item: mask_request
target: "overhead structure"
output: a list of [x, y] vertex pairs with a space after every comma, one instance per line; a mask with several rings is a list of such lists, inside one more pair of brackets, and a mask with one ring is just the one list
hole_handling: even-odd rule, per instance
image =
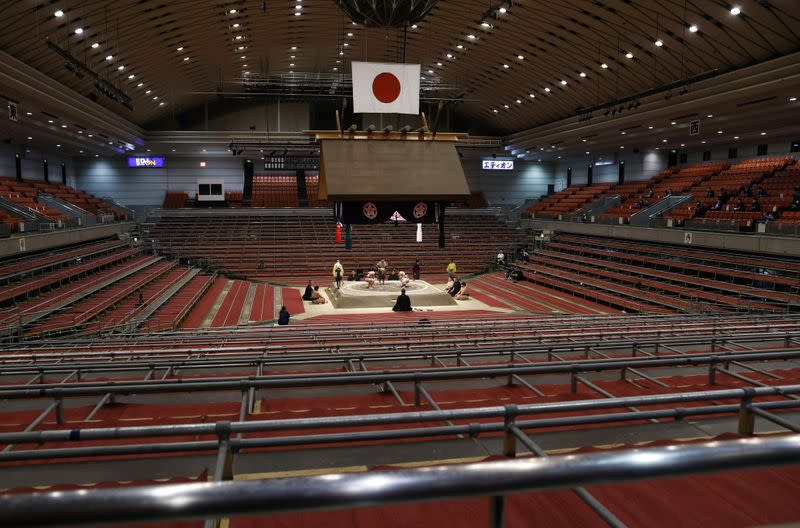
[[337, 0], [338, 5], [353, 22], [370, 27], [404, 27], [420, 21], [433, 9], [439, 0]]
[[469, 190], [455, 145], [462, 134], [436, 134], [422, 130], [417, 133], [385, 131], [379, 134], [368, 130], [363, 132], [351, 131], [312, 131], [320, 145], [320, 170], [319, 199], [333, 201], [337, 224], [345, 225], [382, 223], [401, 218], [409, 222], [421, 223], [434, 223], [439, 225], [439, 245], [444, 248], [444, 214], [446, 206], [454, 201], [464, 201], [469, 195]]

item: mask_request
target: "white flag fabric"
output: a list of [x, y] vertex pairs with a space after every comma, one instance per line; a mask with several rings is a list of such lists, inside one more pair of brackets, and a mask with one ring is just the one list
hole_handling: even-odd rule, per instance
[[353, 100], [355, 113], [386, 113], [419, 114], [419, 101], [421, 68], [419, 64], [375, 63], [353, 61], [352, 66]]
[[416, 238], [416, 242], [422, 242], [422, 224], [418, 222], [417, 227]]

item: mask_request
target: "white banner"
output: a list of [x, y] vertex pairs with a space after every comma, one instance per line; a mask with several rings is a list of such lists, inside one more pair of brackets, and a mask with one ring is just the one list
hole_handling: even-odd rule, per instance
[[420, 64], [373, 63], [369, 62], [352, 62], [353, 101], [355, 113], [386, 113], [419, 114], [420, 77], [421, 69]]

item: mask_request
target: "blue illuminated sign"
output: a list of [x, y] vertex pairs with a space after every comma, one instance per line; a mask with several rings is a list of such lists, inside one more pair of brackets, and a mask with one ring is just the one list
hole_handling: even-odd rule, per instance
[[128, 167], [164, 167], [164, 157], [128, 157]]
[[514, 160], [496, 160], [482, 160], [482, 170], [514, 170]]

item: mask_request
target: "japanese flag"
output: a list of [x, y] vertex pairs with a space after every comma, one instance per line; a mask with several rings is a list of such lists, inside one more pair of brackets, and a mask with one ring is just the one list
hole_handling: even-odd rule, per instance
[[353, 101], [355, 113], [386, 113], [419, 114], [420, 75], [421, 71], [419, 64], [376, 63], [367, 62], [352, 62]]

